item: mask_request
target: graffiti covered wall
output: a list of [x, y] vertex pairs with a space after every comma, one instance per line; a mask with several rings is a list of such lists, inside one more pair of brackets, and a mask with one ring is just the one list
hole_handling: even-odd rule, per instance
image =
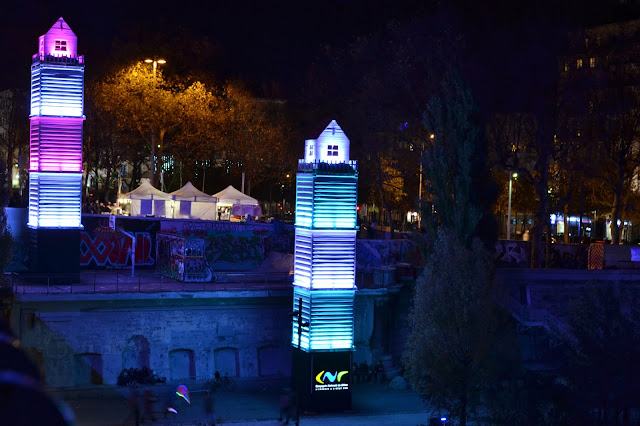
[[424, 258], [417, 244], [412, 241], [407, 239], [381, 240], [356, 239], [356, 269], [359, 271], [370, 271], [378, 267], [404, 262], [414, 265], [424, 265]]
[[116, 216], [116, 230], [110, 229], [108, 225], [109, 221], [109, 215], [83, 215], [82, 220], [85, 229], [81, 232], [80, 253], [80, 261], [81, 267], [91, 269], [114, 268], [124, 268], [131, 265], [131, 256], [132, 242], [130, 237], [121, 231], [122, 230], [134, 235], [136, 240], [135, 249], [135, 263], [137, 268], [155, 268], [155, 242], [156, 234], [160, 228], [160, 220], [153, 218], [132, 218], [125, 216]]
[[293, 234], [284, 227], [279, 227], [274, 224], [252, 223], [241, 223], [221, 221], [174, 221], [163, 221], [161, 227], [162, 232], [180, 237], [186, 240], [197, 239], [204, 241], [204, 259], [210, 270], [247, 270], [254, 269], [260, 266], [270, 251], [284, 251], [291, 246], [289, 241]]
[[[527, 241], [499, 240], [496, 244], [496, 250], [494, 256], [495, 266], [499, 268], [530, 268], [531, 242]], [[588, 245], [564, 244], [555, 243], [550, 245], [548, 268], [557, 268], [586, 269], [587, 265], [587, 261]], [[542, 259], [547, 259], [545, 255]]]

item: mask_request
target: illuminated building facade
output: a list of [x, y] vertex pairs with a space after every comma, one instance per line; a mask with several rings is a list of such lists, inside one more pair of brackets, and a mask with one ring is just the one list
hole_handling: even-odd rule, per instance
[[[39, 37], [38, 52], [32, 57], [31, 74], [29, 195], [28, 225], [33, 231], [32, 246], [35, 268], [40, 272], [72, 272], [80, 267], [74, 262], [79, 256], [78, 251], [81, 222], [82, 182], [82, 145], [84, 90], [84, 57], [77, 54], [77, 38], [64, 19], [60, 18], [47, 33]], [[56, 246], [56, 252], [64, 253], [65, 257], [60, 259], [48, 250]]]
[[350, 377], [351, 356], [353, 348], [353, 311], [355, 292], [355, 251], [357, 227], [357, 162], [349, 159], [350, 141], [334, 119], [317, 138], [306, 141], [304, 159], [299, 160], [296, 195], [294, 270], [294, 314], [292, 324], [292, 345], [294, 349], [294, 381], [301, 393], [301, 402], [314, 410], [348, 408], [351, 402]]

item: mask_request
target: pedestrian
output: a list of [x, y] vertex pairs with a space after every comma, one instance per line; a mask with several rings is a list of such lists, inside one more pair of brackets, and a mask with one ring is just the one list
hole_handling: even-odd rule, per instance
[[208, 425], [210, 421], [214, 426], [215, 424], [214, 403], [212, 393], [207, 390], [205, 394], [204, 406], [205, 414], [205, 421]]
[[164, 403], [162, 407], [163, 411], [163, 417], [166, 419], [168, 415], [169, 411], [168, 412], [169, 408], [175, 408], [176, 395], [175, 391], [174, 391], [170, 389], [165, 395], [164, 399]]
[[155, 422], [155, 417], [153, 413], [153, 403], [155, 400], [155, 398], [151, 390], [152, 389], [146, 389], [144, 393], [144, 410], [141, 417], [140, 422], [144, 422], [145, 418], [149, 417], [151, 418], [151, 422]]
[[289, 421], [290, 399], [290, 392], [289, 388], [283, 388], [280, 397], [280, 412], [278, 420], [281, 421], [286, 418], [287, 423]]
[[291, 416], [295, 418], [295, 425], [297, 426], [299, 425], [300, 413], [300, 406], [299, 393], [296, 389], [292, 393], [290, 404], [291, 408], [290, 410], [291, 412]]
[[123, 423], [128, 423], [130, 419], [133, 419], [135, 425], [138, 426], [140, 423], [140, 416], [138, 392], [137, 386], [133, 385], [131, 388], [131, 393], [129, 397], [128, 402], [129, 412]]
[[382, 360], [379, 360], [377, 365], [376, 366], [376, 383], [377, 383], [379, 379], [381, 384], [384, 383], [384, 364], [382, 364]]
[[359, 366], [359, 373], [360, 379], [362, 383], [366, 383], [369, 382], [370, 377], [369, 372], [369, 368], [368, 364], [365, 359]]
[[291, 418], [296, 419], [296, 426], [298, 423], [299, 414], [298, 409], [298, 395], [296, 389], [290, 389], [289, 396], [286, 413], [286, 417], [285, 424], [288, 424]]
[[355, 383], [359, 383], [358, 364], [354, 361], [352, 365], [353, 382]]

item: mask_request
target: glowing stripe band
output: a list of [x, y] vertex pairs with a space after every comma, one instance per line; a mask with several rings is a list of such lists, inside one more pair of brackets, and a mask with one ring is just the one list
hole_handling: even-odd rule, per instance
[[31, 78], [31, 101], [30, 116], [52, 116], [83, 117], [84, 77], [84, 65], [54, 65], [37, 62], [32, 65]]
[[83, 118], [36, 117], [31, 117], [30, 144], [30, 171], [59, 171], [82, 172], [82, 140]]
[[356, 230], [311, 230], [296, 228], [295, 233], [294, 266], [294, 285], [312, 289], [355, 289], [355, 250]]
[[[325, 291], [310, 291], [294, 287], [294, 310], [298, 310], [298, 300], [302, 297], [302, 322], [309, 322], [309, 327], [301, 327], [300, 349], [307, 351], [348, 350], [353, 349], [353, 309], [355, 290], [337, 291], [333, 290]], [[294, 317], [292, 323], [292, 343], [293, 347], [298, 347], [298, 318]]]
[[81, 221], [81, 193], [82, 173], [68, 173], [30, 172], [29, 199], [29, 217], [28, 226], [35, 228], [82, 228]]
[[312, 222], [313, 204], [313, 175], [308, 173], [298, 173], [297, 177], [295, 221], [296, 226], [306, 227], [310, 227]]

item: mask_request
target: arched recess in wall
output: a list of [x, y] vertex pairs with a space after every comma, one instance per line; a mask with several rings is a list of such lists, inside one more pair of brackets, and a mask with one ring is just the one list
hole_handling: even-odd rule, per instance
[[101, 354], [93, 353], [83, 353], [74, 355], [73, 376], [75, 385], [99, 384], [103, 384], [103, 360]]
[[220, 372], [224, 377], [225, 373], [232, 377], [236, 377], [240, 375], [239, 366], [239, 357], [237, 348], [229, 347], [214, 349], [214, 362], [215, 370]]
[[186, 379], [196, 380], [196, 376], [194, 351], [189, 349], [178, 349], [169, 352], [170, 380], [175, 381]]
[[34, 348], [31, 347], [27, 348], [22, 348], [27, 355], [30, 360], [37, 366], [40, 373], [43, 381], [47, 381], [46, 380], [45, 359], [43, 353]]
[[283, 348], [273, 345], [268, 345], [258, 348], [258, 373], [260, 377], [277, 376], [283, 376], [290, 370], [291, 356], [287, 357]]
[[146, 367], [151, 368], [150, 363], [150, 345], [148, 339], [142, 335], [135, 335], [128, 340], [122, 353], [122, 369], [135, 368], [141, 368]]

